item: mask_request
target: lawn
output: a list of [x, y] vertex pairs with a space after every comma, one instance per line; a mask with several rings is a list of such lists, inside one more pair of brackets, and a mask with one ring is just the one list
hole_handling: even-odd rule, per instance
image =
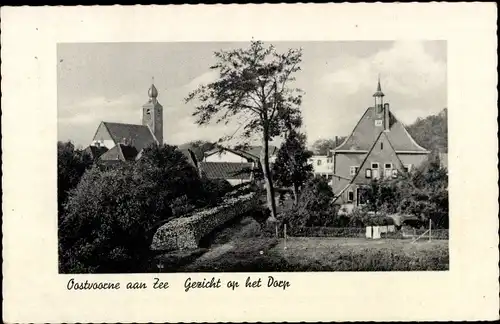
[[[423, 239], [414, 243], [407, 239], [385, 239], [373, 240], [362, 238], [308, 237], [289, 237], [286, 242], [286, 250], [284, 240], [264, 235], [255, 221], [249, 217], [244, 217], [230, 226], [219, 231], [205, 241], [202, 248], [191, 251], [174, 251], [159, 256], [163, 263], [165, 272], [261, 272], [284, 271], [288, 272], [299, 271], [404, 271], [449, 270], [449, 253], [447, 240], [434, 240], [430, 242]], [[153, 267], [150, 271], [158, 271]]]

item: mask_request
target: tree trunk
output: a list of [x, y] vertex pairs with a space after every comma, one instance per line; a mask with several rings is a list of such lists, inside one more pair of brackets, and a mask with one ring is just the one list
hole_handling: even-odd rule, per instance
[[263, 172], [263, 176], [265, 185], [267, 200], [267, 204], [271, 214], [268, 221], [276, 221], [276, 207], [274, 191], [271, 172], [269, 162], [269, 148], [267, 128], [264, 131], [262, 142], [262, 149], [260, 158]]
[[295, 182], [293, 185], [294, 202], [295, 206], [296, 205], [298, 204], [298, 200], [299, 190], [298, 186]]

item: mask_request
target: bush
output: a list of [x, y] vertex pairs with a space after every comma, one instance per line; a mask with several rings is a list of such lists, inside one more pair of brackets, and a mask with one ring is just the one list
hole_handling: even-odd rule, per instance
[[143, 261], [148, 259], [150, 252], [149, 248], [154, 232], [165, 220], [174, 217], [171, 205], [175, 207], [177, 216], [183, 213], [178, 210], [192, 205], [197, 206], [202, 202], [204, 196], [201, 184], [196, 172], [181, 152], [170, 146], [165, 145], [161, 147], [153, 146], [145, 149], [140, 161], [118, 164], [112, 168], [101, 170], [93, 168], [83, 176], [77, 187], [71, 191], [59, 225], [59, 250], [60, 272], [70, 273], [95, 272], [103, 273], [140, 271]]
[[332, 203], [333, 193], [325, 179], [321, 178], [316, 178], [308, 180], [305, 185], [302, 191], [297, 205], [293, 206], [293, 208], [285, 213], [281, 214], [278, 218], [282, 223], [286, 223], [291, 227], [325, 226], [329, 226], [333, 225], [335, 217], [337, 211], [335, 207]]
[[60, 213], [70, 190], [76, 187], [86, 170], [92, 166], [93, 162], [90, 155], [81, 150], [77, 150], [71, 142], [59, 142], [57, 144], [57, 157], [58, 163], [57, 167], [58, 175], [57, 181], [58, 195], [58, 209]]

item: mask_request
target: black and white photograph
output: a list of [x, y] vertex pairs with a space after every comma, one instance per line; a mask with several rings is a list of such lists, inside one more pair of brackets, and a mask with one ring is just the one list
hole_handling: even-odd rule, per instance
[[445, 271], [449, 269], [448, 135], [447, 88], [447, 41], [438, 40], [414, 41], [331, 41], [291, 42], [250, 40], [246, 42], [78, 43], [57, 43], [57, 132], [58, 263], [60, 273], [253, 272], [364, 271]]
[[22, 6], [1, 8], [2, 202], [2, 276], [3, 320], [7, 323], [183, 323], [458, 321], [498, 320], [499, 288], [497, 12], [495, 3], [433, 3], [229, 4], [70, 6]]

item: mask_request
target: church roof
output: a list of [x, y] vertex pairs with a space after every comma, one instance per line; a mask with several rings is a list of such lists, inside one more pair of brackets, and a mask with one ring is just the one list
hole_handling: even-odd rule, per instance
[[107, 161], [132, 161], [136, 158], [139, 153], [136, 148], [132, 146], [119, 143], [113, 147], [105, 153], [101, 155], [100, 160]]
[[91, 145], [84, 149], [84, 152], [88, 153], [94, 160], [98, 159], [101, 155], [108, 151], [108, 150], [109, 149], [104, 146], [99, 146]]
[[[365, 112], [355, 127], [353, 131], [342, 144], [340, 144], [334, 151], [368, 151], [378, 137], [380, 133], [384, 131], [381, 127], [375, 125], [375, 120], [383, 118], [378, 115], [374, 107], [370, 107]], [[396, 152], [417, 152], [425, 153], [429, 151], [419, 145], [415, 141], [407, 131], [403, 124], [399, 122], [392, 112], [389, 112], [389, 130], [386, 134]]]
[[129, 124], [108, 122], [102, 122], [105, 126], [113, 140], [116, 144], [126, 142], [129, 146], [134, 146], [137, 151], [140, 151], [149, 145], [158, 142], [148, 126], [144, 125]]
[[223, 162], [200, 162], [199, 166], [201, 173], [205, 175], [208, 179], [251, 179], [251, 172], [249, 171], [253, 168], [253, 163], [245, 163]]

